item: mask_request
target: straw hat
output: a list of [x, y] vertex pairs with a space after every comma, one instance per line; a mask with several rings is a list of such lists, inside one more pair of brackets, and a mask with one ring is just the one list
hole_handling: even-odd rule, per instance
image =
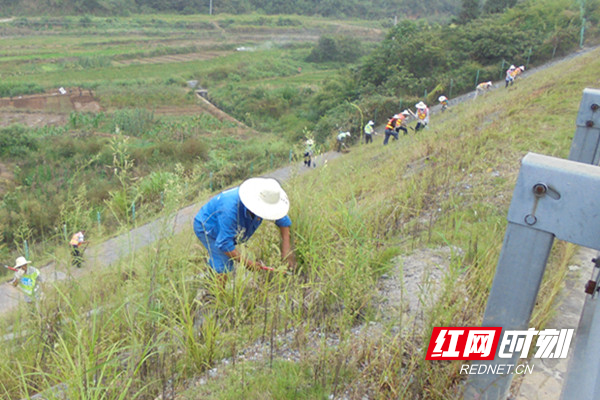
[[427, 108], [426, 104], [421, 101], [421, 102], [418, 103], [414, 106], [418, 109], [423, 109]]
[[309, 146], [314, 144], [314, 141], [312, 139], [308, 139], [306, 142], [307, 146], [308, 144]]
[[374, 121], [371, 120], [367, 123], [370, 125], [374, 125]]
[[447, 97], [443, 95], [439, 97], [438, 100], [439, 101], [441, 102], [447, 100]]
[[21, 256], [17, 258], [15, 262], [15, 268], [18, 268], [26, 265], [32, 262], [25, 259], [27, 258]]
[[508, 68], [512, 70], [516, 68], [514, 65], [512, 65]]
[[267, 220], [277, 220], [286, 216], [289, 210], [289, 201], [287, 195], [280, 185], [278, 181], [273, 178], [265, 178], [260, 177], [247, 179], [240, 185], [239, 190], [240, 199], [246, 208], [256, 215]]

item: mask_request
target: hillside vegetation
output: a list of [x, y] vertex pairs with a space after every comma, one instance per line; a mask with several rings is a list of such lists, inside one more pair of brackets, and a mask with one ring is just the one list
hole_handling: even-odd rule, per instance
[[[508, 89], [499, 89], [433, 117], [429, 129], [382, 147], [379, 142], [358, 148], [336, 161], [283, 184], [289, 195], [299, 267], [294, 275], [250, 273], [239, 270], [223, 293], [215, 288], [203, 260], [205, 255], [190, 229], [178, 236], [170, 236], [107, 271], [91, 269], [88, 276], [49, 287], [40, 315], [29, 315], [25, 308], [1, 322], [1, 331], [25, 335], [0, 348], [0, 395], [7, 398], [21, 398], [56, 387], [70, 399], [167, 398], [205, 399], [364, 398], [446, 399], [460, 397], [459, 364], [425, 362], [423, 354], [433, 326], [479, 326], [503, 238], [506, 214], [521, 158], [529, 151], [561, 157], [567, 156], [583, 88], [598, 86], [599, 50], [594, 51], [521, 80]], [[449, 246], [452, 250], [447, 272], [434, 294], [423, 287], [420, 310], [411, 312], [400, 304], [385, 306], [377, 287], [383, 274], [390, 275], [417, 249]], [[550, 301], [560, 285], [572, 248], [558, 241], [555, 246], [531, 325], [540, 328], [549, 314]], [[272, 265], [278, 265], [275, 242], [278, 234], [272, 226], [264, 226], [243, 250]], [[181, 184], [168, 188], [167, 212], [181, 207]], [[194, 299], [199, 287], [209, 291], [215, 299], [200, 305]], [[199, 336], [194, 333], [194, 315], [200, 306], [204, 319]], [[264, 342], [264, 357], [251, 357], [248, 348]]]
[[7, 15], [58, 15], [65, 14], [128, 15], [132, 13], [141, 13], [172, 12], [184, 14], [205, 14], [214, 13], [245, 14], [253, 12], [268, 14], [320, 15], [329, 17], [394, 18], [394, 15], [408, 15], [415, 17], [449, 16], [457, 13], [460, 7], [460, 0], [434, 0], [425, 2], [414, 0], [371, 0], [367, 1], [349, 0], [339, 0], [321, 1], [315, 0], [287, 1], [231, 0], [208, 1], [204, 0], [49, 0], [45, 2], [30, 0], [0, 0], [0, 13]]
[[[43, 257], [57, 244], [64, 243], [64, 232], [86, 227], [94, 237], [152, 217], [165, 206], [166, 186], [180, 182], [190, 203], [204, 190], [220, 188], [246, 176], [285, 163], [298, 154], [307, 123], [283, 115], [303, 101], [304, 94], [320, 89], [322, 80], [335, 74], [340, 64], [323, 65], [306, 60], [318, 35], [342, 32], [346, 38], [361, 36], [364, 41], [378, 41], [382, 33], [363, 21], [340, 21], [298, 17], [229, 16], [214, 18], [163, 15], [128, 18], [65, 17], [49, 18], [22, 18], [0, 25], [5, 52], [0, 59], [3, 81], [0, 85], [0, 94], [11, 100], [35, 104], [42, 98], [53, 99], [61, 86], [72, 91], [73, 104], [82, 100], [76, 95], [82, 93], [93, 100], [100, 111], [75, 111], [68, 101], [41, 109], [6, 107], [3, 111], [16, 113], [23, 119], [57, 115], [66, 123], [34, 127], [14, 125], [0, 128], [0, 168], [11, 172], [12, 180], [0, 182], [0, 192], [3, 196], [0, 212], [4, 244], [23, 252], [26, 239], [34, 256]], [[218, 97], [222, 86], [227, 92], [239, 87], [233, 99], [246, 94], [245, 106], [232, 113], [240, 122], [207, 112], [186, 81], [197, 81], [199, 86], [208, 88], [211, 98]], [[262, 109], [267, 110], [271, 117], [282, 116], [276, 129], [266, 129]], [[248, 95], [241, 82], [260, 87]], [[235, 51], [243, 45], [253, 51]]]
[[584, 9], [580, 9], [580, 4], [564, 0], [543, 0], [539, 1], [526, 1], [502, 13], [486, 14], [458, 25], [433, 26], [422, 22], [404, 21], [390, 30], [382, 44], [362, 65], [359, 84], [362, 93], [376, 93], [404, 97], [411, 96], [419, 98], [425, 93], [429, 93], [428, 102], [436, 101], [438, 95], [452, 90], [456, 93], [472, 90], [477, 82], [502, 79], [509, 65], [525, 65], [532, 60], [538, 65], [556, 56], [567, 54], [578, 47], [583, 17], [587, 18], [586, 35], [588, 42], [597, 42], [600, 13], [600, 1], [587, 1]]
[[[9, 98], [57, 90], [58, 86], [92, 93], [101, 112], [71, 112], [60, 107], [49, 112], [62, 113], [67, 124], [40, 128], [13, 126], [0, 129], [0, 158], [12, 179], [0, 181], [0, 192], [5, 193], [0, 210], [4, 250], [25, 251], [25, 240], [37, 257], [46, 257], [74, 229], [87, 228], [95, 237], [145, 220], [164, 207], [166, 188], [174, 182], [183, 182], [186, 200], [192, 201], [204, 190], [227, 186], [235, 180], [290, 161], [302, 153], [302, 140], [313, 136], [324, 151], [329, 149], [338, 130], [351, 130], [355, 141], [368, 119], [383, 123], [388, 116], [423, 99], [431, 105], [441, 93], [451, 96], [473, 89], [477, 80], [500, 79], [509, 63], [531, 66], [573, 50], [579, 45], [580, 17], [586, 16], [586, 44], [595, 42], [598, 32], [599, 1], [587, 1], [582, 13], [566, 0], [525, 1], [505, 10], [482, 8], [483, 15], [461, 19], [459, 24], [439, 24], [402, 18], [385, 34], [382, 21], [351, 20], [345, 21], [299, 16], [237, 15], [138, 15], [131, 17], [60, 16], [22, 17], [0, 24], [4, 53], [0, 59], [1, 73], [0, 94]], [[243, 124], [217, 118], [201, 109], [188, 81], [195, 81], [208, 91], [210, 100]], [[67, 1], [53, 6], [68, 6]]]
[[[587, 1], [582, 15], [574, 4], [561, 0], [525, 1], [505, 10], [488, 10], [478, 18], [463, 18], [459, 24], [439, 24], [402, 18], [385, 34], [381, 21], [354, 20], [346, 21], [300, 16], [237, 15], [138, 15], [130, 17], [61, 16], [22, 17], [0, 24], [4, 52], [0, 59], [1, 73], [0, 94], [9, 98], [66, 88], [92, 93], [101, 112], [70, 112], [59, 107], [49, 112], [63, 113], [64, 125], [30, 128], [15, 125], [0, 129], [0, 156], [12, 179], [0, 182], [3, 198], [0, 214], [2, 240], [9, 248], [23, 253], [26, 241], [38, 256], [44, 257], [74, 229], [86, 228], [95, 236], [148, 219], [164, 207], [166, 186], [182, 181], [186, 200], [193, 201], [202, 191], [226, 186], [236, 180], [290, 161], [301, 154], [303, 140], [313, 136], [324, 151], [330, 148], [338, 130], [351, 130], [355, 141], [369, 118], [383, 124], [387, 117], [423, 98], [431, 105], [440, 93], [450, 96], [473, 89], [477, 81], [500, 78], [509, 63], [534, 65], [577, 48], [581, 15], [586, 16], [586, 43], [593, 43], [597, 38], [598, 1]], [[207, 89], [210, 100], [243, 124], [205, 114], [188, 84], [190, 80]]]

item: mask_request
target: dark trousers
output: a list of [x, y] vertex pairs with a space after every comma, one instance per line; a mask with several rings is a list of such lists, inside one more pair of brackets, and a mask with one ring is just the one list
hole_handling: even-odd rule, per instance
[[373, 141], [372, 137], [372, 134], [365, 134], [365, 143], [367, 144], [372, 142]]
[[415, 127], [415, 130], [416, 132], [424, 128], [425, 128], [426, 124], [421, 122], [420, 120]]
[[72, 245], [72, 253], [73, 259], [72, 264], [78, 268], [80, 268], [82, 263], [82, 256], [78, 246], [76, 245]]
[[309, 168], [311, 165], [312, 157], [310, 152], [305, 152], [304, 155], [304, 164], [308, 166]]
[[408, 134], [408, 131], [406, 127], [402, 126], [396, 128], [399, 130], [401, 130], [405, 133], [403, 134], [406, 135]]
[[394, 140], [398, 140], [398, 134], [395, 130], [387, 129], [385, 131], [385, 136], [383, 144], [386, 145], [387, 145], [390, 136], [394, 136]]

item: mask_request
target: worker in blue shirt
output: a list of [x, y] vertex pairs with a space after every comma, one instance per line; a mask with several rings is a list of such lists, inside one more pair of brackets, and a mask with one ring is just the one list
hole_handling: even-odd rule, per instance
[[235, 245], [249, 239], [262, 223], [263, 219], [275, 221], [280, 230], [282, 240], [281, 247], [282, 257], [293, 267], [294, 257], [291, 247], [290, 230], [291, 220], [287, 215], [289, 208], [289, 199], [277, 180], [270, 178], [250, 178], [237, 187], [225, 191], [214, 197], [200, 209], [194, 220], [194, 231], [196, 235], [208, 251], [209, 255], [209, 265], [219, 274], [224, 274], [233, 270], [234, 261], [242, 262], [245, 267], [252, 270], [273, 270], [261, 262], [243, 258]]

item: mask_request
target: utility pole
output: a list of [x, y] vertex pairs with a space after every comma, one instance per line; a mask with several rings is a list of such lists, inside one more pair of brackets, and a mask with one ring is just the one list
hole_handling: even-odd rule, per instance
[[212, 15], [213, 5], [213, 0], [209, 0], [209, 15]]

